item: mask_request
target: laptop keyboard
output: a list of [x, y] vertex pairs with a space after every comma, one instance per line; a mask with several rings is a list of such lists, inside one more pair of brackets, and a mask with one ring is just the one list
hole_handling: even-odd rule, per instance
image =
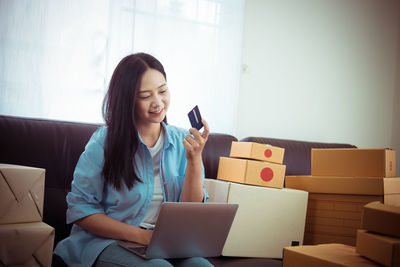
[[129, 249], [133, 250], [140, 254], [145, 255], [146, 253], [147, 247], [130, 246], [129, 246]]

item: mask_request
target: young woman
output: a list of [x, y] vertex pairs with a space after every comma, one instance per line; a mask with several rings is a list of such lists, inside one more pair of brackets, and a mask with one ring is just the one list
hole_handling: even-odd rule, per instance
[[117, 66], [111, 79], [108, 91], [103, 103], [103, 114], [106, 124], [95, 132], [89, 141], [76, 166], [70, 192], [67, 196], [67, 223], [74, 223], [69, 237], [63, 240], [57, 245], [55, 252], [70, 266], [172, 266], [171, 264], [183, 266], [212, 266], [209, 262], [202, 258], [194, 258], [168, 261], [160, 259], [144, 260], [116, 244], [116, 240], [124, 240], [148, 244], [152, 235], [151, 227], [155, 224], [162, 201], [205, 201], [208, 197], [203, 185], [204, 175], [202, 160], [202, 151], [209, 135], [209, 129], [207, 122], [203, 120], [204, 128], [203, 134], [193, 127], [188, 131], [166, 124], [166, 115], [170, 102], [170, 95], [163, 66], [157, 59], [147, 54], [139, 53], [126, 56]]

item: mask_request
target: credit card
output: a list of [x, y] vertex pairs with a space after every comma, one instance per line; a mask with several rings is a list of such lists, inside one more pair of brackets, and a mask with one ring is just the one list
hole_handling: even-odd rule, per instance
[[197, 129], [200, 130], [203, 126], [201, 115], [199, 109], [197, 105], [188, 113], [188, 116], [192, 127]]

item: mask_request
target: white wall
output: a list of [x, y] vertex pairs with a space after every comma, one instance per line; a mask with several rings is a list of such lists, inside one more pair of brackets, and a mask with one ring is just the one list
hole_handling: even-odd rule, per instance
[[313, 141], [350, 143], [360, 147], [394, 147], [400, 156], [400, 110], [399, 106], [400, 74], [400, 0], [349, 0], [341, 1], [301, 0], [297, 1], [283, 0], [247, 0], [245, 8], [242, 59], [243, 66], [238, 103], [237, 137], [258, 136]]
[[[393, 101], [393, 112], [392, 125], [392, 129], [391, 148], [395, 149], [397, 152], [397, 176], [400, 176], [400, 26], [399, 29], [398, 41], [397, 66], [397, 72], [395, 90]], [[399, 21], [400, 23], [400, 19], [399, 17]]]

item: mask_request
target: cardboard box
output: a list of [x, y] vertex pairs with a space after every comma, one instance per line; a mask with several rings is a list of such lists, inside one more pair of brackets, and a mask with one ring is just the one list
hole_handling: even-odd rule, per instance
[[230, 154], [230, 157], [239, 158], [253, 159], [257, 160], [270, 162], [279, 164], [283, 164], [284, 153], [285, 149], [279, 147], [263, 144], [252, 142], [232, 142]]
[[43, 214], [45, 171], [44, 169], [14, 165], [4, 164], [0, 164], [0, 224], [35, 222], [42, 221]]
[[312, 176], [285, 176], [285, 187], [288, 188], [303, 190], [314, 193], [346, 194], [359, 195], [383, 195], [384, 188], [383, 187], [383, 179], [371, 177], [372, 178], [348, 177], [334, 177]]
[[304, 191], [289, 189], [279, 189], [240, 184], [212, 179], [205, 179], [205, 186], [210, 196], [209, 201], [213, 202], [217, 200], [221, 202], [240, 204], [221, 255], [228, 256], [253, 257], [282, 258], [282, 252], [284, 247], [294, 244], [302, 244], [304, 231], [308, 193]]
[[6, 266], [51, 266], [54, 240], [54, 228], [42, 222], [33, 222], [35, 223], [11, 224], [0, 225], [0, 263]]
[[382, 235], [370, 233], [365, 230], [359, 229], [357, 235], [357, 242], [356, 249], [357, 253], [385, 266], [395, 267], [400, 267], [400, 239]]
[[364, 258], [356, 252], [354, 247], [341, 244], [320, 244], [322, 245], [310, 246], [306, 246], [290, 247], [284, 248], [283, 267], [310, 267], [314, 266], [335, 267], [352, 266], [350, 267], [380, 266]]
[[304, 244], [311, 245], [327, 243], [341, 243], [354, 246], [356, 242], [357, 229], [361, 228], [362, 210], [364, 205], [373, 201], [379, 201], [383, 200], [383, 178], [354, 178], [332, 177], [298, 176], [286, 176], [285, 181], [285, 187], [303, 190], [310, 192], [308, 202], [306, 222], [304, 238]]
[[311, 175], [316, 176], [329, 176], [352, 177], [396, 177], [396, 154], [395, 150], [387, 149], [360, 149], [344, 148], [342, 149], [312, 149], [311, 154]]
[[357, 229], [361, 228], [362, 212], [364, 205], [374, 201], [382, 201], [384, 196], [359, 195], [331, 194], [309, 193], [304, 240], [304, 245], [311, 245], [327, 243], [341, 243], [354, 246], [356, 241]]
[[400, 206], [400, 178], [396, 177], [398, 178], [384, 178], [384, 203], [390, 205], [396, 206]]
[[238, 159], [234, 158], [220, 157], [218, 170], [217, 179], [222, 180], [246, 184], [257, 185], [261, 186], [279, 188], [283, 188], [286, 166], [278, 164], [272, 163], [253, 160]]
[[365, 205], [363, 209], [362, 224], [361, 228], [373, 232], [387, 235], [392, 236], [400, 237], [400, 207], [388, 205], [377, 202], [373, 202]]
[[[315, 245], [320, 244], [337, 243], [345, 244], [353, 247], [356, 243], [356, 239], [355, 235], [353, 236], [343, 236], [335, 234], [318, 234], [305, 232], [303, 244], [306, 245]], [[357, 231], [356, 229], [355, 232]]]

